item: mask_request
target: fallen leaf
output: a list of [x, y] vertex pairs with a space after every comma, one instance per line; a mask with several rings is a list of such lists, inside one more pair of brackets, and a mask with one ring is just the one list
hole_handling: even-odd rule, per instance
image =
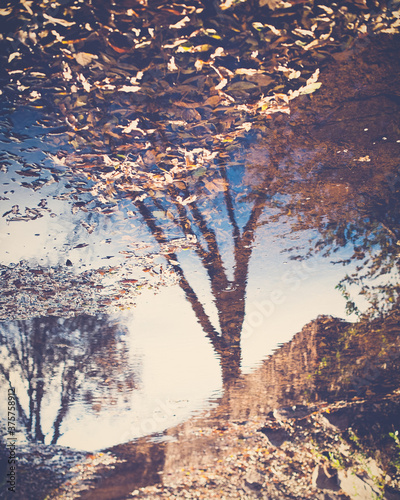
[[62, 19], [56, 18], [53, 17], [45, 13], [43, 13], [43, 17], [49, 21], [50, 22], [57, 24], [59, 24], [65, 27], [69, 27], [75, 25], [76, 23], [74, 22], [70, 22]]
[[85, 66], [91, 63], [93, 60], [98, 59], [97, 55], [84, 52], [80, 52], [76, 54], [74, 54], [74, 56], [78, 64], [82, 66]]

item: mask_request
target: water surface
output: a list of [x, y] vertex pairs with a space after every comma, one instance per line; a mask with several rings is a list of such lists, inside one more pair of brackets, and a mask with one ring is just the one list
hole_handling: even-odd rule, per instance
[[[397, 10], [299, 4], [273, 9], [263, 6], [257, 17], [246, 2], [235, 7], [157, 3], [126, 5], [63, 2], [49, 5], [11, 4], [1, 11], [4, 24], [0, 136], [1, 148], [1, 266], [0, 325], [2, 387], [14, 387], [18, 413], [18, 443], [25, 451], [39, 443], [88, 452], [110, 449], [126, 457], [159, 443], [152, 453], [175, 465], [184, 460], [173, 443], [185, 450], [191, 435], [184, 425], [212, 428], [219, 417], [228, 422], [264, 417], [276, 408], [390, 394], [397, 389], [398, 332], [399, 152], [400, 147]], [[115, 490], [115, 499], [153, 479], [121, 468], [110, 481], [115, 486], [122, 474], [130, 478], [124, 494]], [[370, 379], [350, 369], [352, 357], [363, 371], [372, 362]], [[160, 472], [156, 458], [150, 474]], [[5, 422], [5, 398], [1, 405]]]

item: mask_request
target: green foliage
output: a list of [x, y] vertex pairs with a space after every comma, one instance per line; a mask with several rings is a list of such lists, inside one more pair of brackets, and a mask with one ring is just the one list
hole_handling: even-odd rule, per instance
[[329, 451], [328, 453], [330, 462], [333, 467], [338, 470], [343, 469], [347, 468], [346, 467], [343, 456], [338, 452], [336, 451]]
[[397, 449], [397, 454], [398, 456], [391, 461], [391, 465], [396, 469], [397, 473], [399, 473], [400, 475], [400, 446], [399, 431], [397, 430], [394, 432], [390, 432], [389, 435], [394, 441], [395, 448]]

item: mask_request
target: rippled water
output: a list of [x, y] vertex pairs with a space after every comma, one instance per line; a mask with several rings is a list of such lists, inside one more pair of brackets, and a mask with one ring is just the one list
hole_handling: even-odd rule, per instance
[[[141, 449], [148, 458], [152, 475], [159, 473], [158, 454], [178, 466], [193, 436], [190, 430], [262, 418], [279, 408], [386, 396], [398, 389], [399, 124], [397, 11], [372, 9], [296, 5], [252, 15], [247, 4], [219, 11], [218, 7], [160, 3], [117, 6], [100, 2], [32, 5], [27, 2], [2, 8], [4, 28], [0, 135], [1, 153], [0, 191], [1, 216], [0, 375], [4, 391], [13, 386], [18, 414], [18, 443], [26, 451], [36, 443], [90, 452], [109, 449], [137, 464]], [[109, 498], [121, 498], [137, 487], [155, 483], [146, 474], [118, 466], [112, 479], [114, 493], [98, 491]], [[4, 426], [8, 418], [5, 395], [0, 404]], [[117, 489], [121, 474], [129, 479], [123, 493]], [[384, 432], [395, 431], [390, 417]], [[199, 444], [212, 456], [212, 444]]]

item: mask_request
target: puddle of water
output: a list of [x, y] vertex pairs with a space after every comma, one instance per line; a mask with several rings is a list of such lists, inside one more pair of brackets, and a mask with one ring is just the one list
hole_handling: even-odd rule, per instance
[[[218, 27], [205, 10], [197, 12], [182, 4], [101, 9], [96, 2], [73, 6], [42, 6], [8, 7], [0, 13], [31, 34], [9, 50], [10, 39], [0, 40], [9, 53], [3, 71], [0, 186], [1, 374], [3, 386], [14, 386], [19, 416], [18, 440], [21, 446], [43, 443], [93, 452], [110, 448], [119, 456], [148, 452], [151, 476], [161, 472], [151, 453], [164, 461], [164, 473], [181, 462], [197, 468], [202, 464], [186, 449], [193, 436], [202, 436], [199, 447], [211, 461], [218, 455], [217, 439], [204, 439], [226, 425], [242, 425], [249, 420], [261, 421], [280, 408], [389, 394], [396, 388], [399, 218], [399, 145], [398, 96], [393, 82], [400, 69], [394, 56], [398, 42], [384, 37], [397, 29], [398, 12], [370, 13], [336, 9], [306, 8], [301, 4], [274, 11], [263, 10], [257, 23], [245, 5], [223, 10]], [[120, 475], [129, 475], [129, 488], [150, 483], [148, 477], [118, 465], [112, 481], [115, 495]], [[44, 9], [43, 31], [38, 31], [37, 14]], [[369, 30], [383, 32], [374, 39], [363, 35]], [[0, 403], [3, 421], [7, 411], [5, 400]], [[83, 17], [77, 24], [75, 10]]]

